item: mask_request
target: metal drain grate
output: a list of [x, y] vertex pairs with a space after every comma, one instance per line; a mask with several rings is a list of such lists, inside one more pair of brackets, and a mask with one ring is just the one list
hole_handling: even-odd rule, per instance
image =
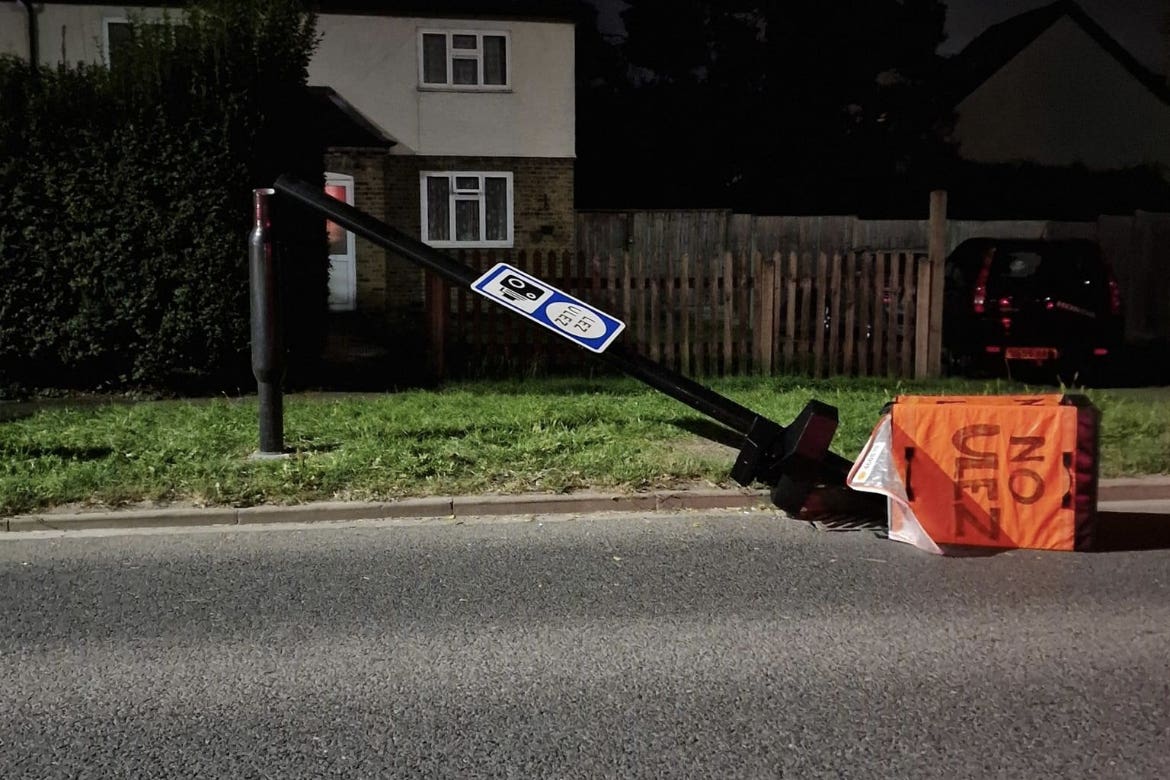
[[851, 531], [872, 532], [884, 538], [888, 535], [888, 524], [886, 520], [870, 517], [847, 514], [824, 514], [807, 520], [813, 527], [820, 531], [837, 532], [847, 532]]

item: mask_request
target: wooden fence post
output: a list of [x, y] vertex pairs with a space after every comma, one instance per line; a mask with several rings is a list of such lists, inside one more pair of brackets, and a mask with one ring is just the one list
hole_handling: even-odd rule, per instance
[[617, 264], [615, 255], [611, 252], [608, 256], [607, 261], [607, 278], [606, 283], [608, 311], [617, 313], [619, 304], [619, 298], [617, 290], [618, 282]]
[[915, 349], [915, 361], [914, 378], [922, 378], [929, 376], [929, 362], [930, 300], [931, 278], [929, 258], [920, 258], [916, 260], [917, 272], [914, 351]]
[[894, 377], [899, 374], [898, 349], [898, 311], [901, 288], [901, 263], [903, 256], [899, 253], [890, 252], [888, 256], [888, 283], [883, 294], [883, 300], [886, 336], [886, 376]]
[[662, 264], [662, 273], [665, 277], [662, 306], [665, 319], [664, 336], [665, 340], [661, 363], [673, 369], [678, 370], [677, 356], [678, 352], [675, 337], [675, 321], [677, 314], [677, 308], [675, 300], [675, 257], [673, 253], [667, 253]]
[[797, 305], [798, 259], [795, 251], [791, 251], [788, 258], [788, 270], [786, 282], [786, 319], [784, 353], [785, 370], [789, 372], [794, 371], [795, 357], [795, 347], [797, 335], [797, 321], [796, 317]]
[[749, 288], [752, 258], [748, 249], [744, 248], [735, 263], [735, 317], [734, 324], [736, 335], [736, 350], [738, 354], [735, 369], [738, 374], [747, 375], [754, 357], [754, 343], [755, 335], [751, 331]]
[[662, 261], [662, 255], [657, 255], [653, 265], [656, 270], [652, 270], [648, 278], [649, 290], [649, 308], [648, 312], [650, 345], [649, 350], [649, 357], [656, 362], [661, 361], [661, 352], [660, 347], [661, 343], [659, 325], [662, 318], [662, 313], [659, 301]]
[[917, 255], [913, 253], [908, 253], [904, 256], [902, 299], [901, 308], [902, 312], [901, 357], [901, 376], [908, 378], [913, 375], [914, 361], [913, 341], [915, 326], [915, 306], [916, 294]]
[[813, 377], [825, 377], [824, 367], [825, 353], [825, 317], [827, 297], [828, 271], [828, 258], [826, 252], [822, 251], [818, 253], [816, 264], [816, 300], [812, 326], [813, 330], [814, 358]]
[[873, 275], [873, 287], [867, 293], [872, 299], [872, 305], [870, 341], [872, 356], [871, 368], [873, 375], [878, 376], [884, 374], [884, 357], [883, 350], [885, 338], [885, 310], [883, 304], [884, 292], [886, 284], [886, 254], [882, 252], [874, 252], [873, 257], [874, 270]]
[[930, 329], [927, 371], [929, 376], [936, 377], [941, 375], [942, 332], [942, 315], [945, 275], [944, 271], [947, 231], [947, 192], [943, 190], [931, 191], [928, 253], [930, 269]]
[[681, 281], [679, 306], [681, 313], [681, 372], [685, 375], [691, 375], [692, 371], [690, 335], [691, 310], [690, 293], [690, 255], [684, 252], [681, 256]]
[[637, 277], [635, 285], [636, 294], [637, 340], [639, 351], [645, 355], [648, 351], [648, 340], [646, 306], [647, 285], [646, 280], [646, 267], [645, 252], [638, 254]]
[[870, 342], [872, 323], [870, 307], [873, 297], [873, 276], [874, 256], [873, 251], [858, 255], [861, 266], [860, 280], [858, 293], [859, 299], [859, 336], [857, 348], [858, 376], [868, 376], [870, 372], [869, 356], [871, 351]]
[[830, 296], [828, 366], [828, 376], [836, 376], [842, 372], [842, 341], [841, 337], [842, 327], [841, 320], [843, 256], [841, 252], [835, 251], [832, 256], [830, 271]]
[[733, 368], [732, 356], [733, 350], [734, 278], [733, 274], [734, 262], [733, 254], [728, 250], [723, 257], [723, 288], [722, 292], [723, 306], [723, 360], [720, 375], [731, 375]]
[[447, 288], [442, 278], [436, 274], [427, 273], [426, 299], [429, 331], [431, 376], [440, 381], [444, 379], [446, 367], [445, 358], [446, 331], [449, 305]]
[[846, 375], [853, 375], [857, 373], [855, 357], [855, 352], [857, 348], [857, 266], [858, 252], [852, 249], [845, 252], [844, 291], [845, 299], [844, 322], [844, 336], [842, 372]]
[[774, 365], [773, 361], [775, 325], [774, 316], [775, 300], [776, 262], [774, 257], [764, 257], [758, 250], [755, 254], [758, 270], [756, 281], [758, 323], [757, 327], [758, 339], [758, 367], [761, 374], [772, 375]]

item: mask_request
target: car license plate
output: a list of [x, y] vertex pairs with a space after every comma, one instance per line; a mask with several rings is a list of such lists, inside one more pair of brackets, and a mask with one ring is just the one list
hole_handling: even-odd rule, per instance
[[1031, 360], [1040, 361], [1057, 358], [1059, 355], [1059, 351], [1053, 348], [1041, 347], [1016, 347], [1005, 349], [1005, 358], [1009, 360]]

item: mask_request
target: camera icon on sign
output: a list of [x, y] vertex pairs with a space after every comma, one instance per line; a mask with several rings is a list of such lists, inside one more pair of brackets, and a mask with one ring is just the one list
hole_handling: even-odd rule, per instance
[[536, 302], [545, 291], [541, 288], [515, 275], [507, 275], [501, 281], [503, 296], [518, 303], [523, 299]]
[[530, 313], [535, 311], [540, 302], [549, 295], [547, 290], [515, 274], [505, 274], [499, 281], [499, 292], [500, 296], [514, 303], [521, 309]]

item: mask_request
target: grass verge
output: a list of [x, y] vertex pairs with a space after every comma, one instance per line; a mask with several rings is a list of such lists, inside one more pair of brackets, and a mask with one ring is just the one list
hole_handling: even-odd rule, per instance
[[[561, 379], [457, 385], [438, 391], [415, 391], [373, 396], [293, 396], [286, 399], [285, 440], [293, 456], [283, 461], [248, 461], [257, 441], [256, 398], [105, 404], [46, 408], [0, 423], [0, 515], [28, 512], [65, 504], [117, 506], [143, 502], [241, 506], [329, 499], [358, 500], [473, 493], [562, 492], [585, 488], [633, 491], [693, 484], [727, 485], [734, 452], [704, 442], [686, 428], [707, 422], [705, 417], [635, 381], [608, 377], [596, 380]], [[712, 380], [713, 388], [780, 423], [788, 423], [812, 397], [839, 407], [841, 423], [833, 449], [851, 459], [859, 452], [884, 404], [898, 394], [984, 394], [1028, 391], [1023, 386], [1000, 382], [770, 379]], [[1103, 413], [1101, 468], [1104, 477], [1170, 472], [1170, 388], [1138, 391], [1085, 391]]]

